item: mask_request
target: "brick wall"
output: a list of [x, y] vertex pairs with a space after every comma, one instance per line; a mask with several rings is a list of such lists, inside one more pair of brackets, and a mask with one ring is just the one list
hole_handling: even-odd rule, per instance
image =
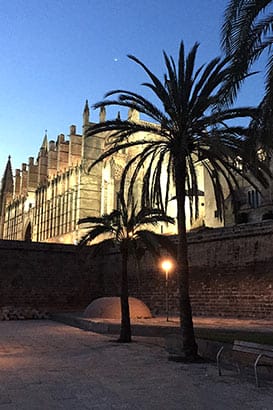
[[273, 318], [273, 227], [272, 222], [265, 222], [261, 224], [246, 225], [225, 229], [219, 229], [209, 233], [190, 238], [191, 290], [193, 310], [195, 314], [243, 317]]
[[[261, 224], [244, 225], [238, 227], [207, 230], [188, 234], [191, 277], [191, 297], [194, 315], [207, 315], [233, 317], [273, 318], [273, 223], [268, 221]], [[77, 247], [70, 245], [61, 245], [0, 241], [0, 297], [1, 305], [16, 304], [17, 306], [30, 305], [37, 307], [48, 307], [53, 310], [73, 310], [85, 308], [92, 299], [101, 296], [117, 295], [119, 292], [120, 256], [113, 252], [103, 258], [91, 259], [88, 247], [79, 252]], [[130, 294], [140, 298], [149, 306], [154, 314], [165, 314], [165, 276], [157, 262], [149, 256], [145, 256], [139, 265], [133, 260], [130, 265]], [[169, 284], [169, 304], [171, 313], [178, 313], [179, 296], [177, 286], [177, 273], [171, 272]]]
[[[188, 235], [189, 249], [191, 301], [194, 315], [252, 318], [273, 318], [273, 223], [269, 221], [260, 224], [244, 225], [229, 228], [209, 229]], [[165, 276], [158, 263], [148, 256], [141, 261], [140, 267], [132, 261], [130, 267], [130, 294], [143, 300], [151, 309], [154, 314], [165, 314]], [[104, 274], [103, 285], [103, 293], [109, 296], [117, 294], [119, 279], [119, 260], [118, 255], [112, 254], [105, 258], [102, 268]], [[179, 297], [177, 277], [177, 273], [172, 271], [169, 281], [169, 308], [171, 313], [179, 314]]]
[[88, 304], [95, 297], [100, 296], [101, 282], [98, 269], [94, 269], [88, 248], [79, 251], [77, 247], [70, 245], [62, 246], [53, 244], [31, 243], [27, 243], [19, 241], [0, 241], [0, 306], [29, 306], [37, 308], [47, 308], [50, 310], [72, 310], [82, 308]]

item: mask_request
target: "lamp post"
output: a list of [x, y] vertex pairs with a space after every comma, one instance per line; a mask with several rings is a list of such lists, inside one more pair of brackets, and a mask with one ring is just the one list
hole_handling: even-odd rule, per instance
[[163, 261], [161, 265], [165, 273], [165, 291], [166, 309], [166, 320], [169, 321], [169, 287], [168, 285], [169, 273], [172, 267], [172, 262], [169, 260], [167, 259]]

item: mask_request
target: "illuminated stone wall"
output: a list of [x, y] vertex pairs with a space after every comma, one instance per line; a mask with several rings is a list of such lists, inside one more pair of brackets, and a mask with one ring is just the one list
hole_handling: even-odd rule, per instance
[[[260, 224], [242, 225], [229, 228], [209, 229], [188, 235], [189, 245], [191, 300], [194, 315], [255, 318], [273, 318], [273, 223], [268, 221]], [[158, 265], [149, 256], [141, 261], [141, 270], [133, 263], [131, 269], [130, 287], [132, 296], [140, 297], [152, 310], [154, 314], [165, 314], [165, 276]], [[169, 306], [171, 314], [179, 314], [179, 297], [177, 275], [174, 271], [170, 276], [169, 287]], [[117, 256], [105, 271], [108, 279], [108, 295], [115, 293], [118, 261]]]
[[[261, 224], [243, 225], [231, 228], [212, 229], [189, 234], [189, 252], [191, 275], [191, 298], [194, 315], [252, 318], [273, 318], [273, 223], [268, 221]], [[47, 308], [51, 310], [82, 310], [94, 299], [101, 296], [113, 296], [119, 294], [120, 271], [120, 255], [112, 252], [102, 258], [92, 258], [89, 249], [85, 248], [80, 251], [77, 246], [36, 243], [26, 243], [18, 241], [0, 241], [0, 305], [30, 306], [36, 308]], [[130, 268], [130, 295], [141, 298], [150, 308], [154, 314], [165, 314], [165, 277], [158, 263], [147, 255], [138, 264], [132, 261]], [[170, 277], [170, 314], [178, 314], [179, 298], [177, 283], [177, 275], [174, 271]]]

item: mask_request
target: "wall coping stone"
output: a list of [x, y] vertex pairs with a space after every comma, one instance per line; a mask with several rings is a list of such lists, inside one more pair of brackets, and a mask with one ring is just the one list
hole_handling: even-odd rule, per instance
[[[262, 222], [236, 225], [230, 227], [212, 228], [207, 228], [205, 227], [195, 232], [187, 232], [188, 245], [196, 243], [212, 241], [222, 241], [222, 240], [264, 235], [273, 235], [273, 220], [267, 220]], [[0, 249], [19, 250], [25, 250], [30, 249], [34, 251], [42, 251], [61, 252], [73, 252], [73, 253], [87, 248], [80, 248], [76, 245], [70, 244], [50, 243], [46, 242], [31, 242], [8, 240], [0, 240]], [[177, 235], [171, 235], [175, 242], [177, 239]], [[119, 253], [115, 251], [110, 252], [113, 254]]]

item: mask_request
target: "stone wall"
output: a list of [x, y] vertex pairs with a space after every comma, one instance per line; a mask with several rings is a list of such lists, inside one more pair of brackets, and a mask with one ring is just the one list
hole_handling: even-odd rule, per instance
[[[189, 249], [191, 301], [194, 315], [252, 318], [273, 318], [273, 223], [268, 221], [259, 224], [243, 225], [229, 228], [207, 229], [188, 235]], [[165, 314], [165, 276], [158, 263], [153, 261], [149, 255], [142, 260], [140, 270], [133, 262], [130, 271], [130, 291], [132, 296], [140, 297], [151, 309], [154, 314]], [[117, 256], [113, 256], [111, 261], [103, 270], [108, 281], [105, 290], [108, 295], [114, 294], [118, 275], [118, 261]], [[169, 309], [172, 314], [179, 314], [179, 298], [177, 272], [172, 272], [169, 281]]]
[[0, 244], [0, 306], [20, 306], [18, 307], [30, 306], [34, 308], [46, 308], [49, 310], [74, 310], [83, 308], [94, 298], [101, 295], [100, 290], [101, 290], [99, 270], [94, 268], [90, 255], [90, 249], [86, 248], [79, 251], [79, 248], [71, 245], [62, 246], [53, 244], [31, 243], [27, 243], [19, 241], [10, 241], [2, 240]]
[[[250, 318], [273, 318], [273, 224], [269, 221], [259, 224], [236, 226], [238, 227], [206, 230], [188, 234], [191, 277], [191, 298], [194, 315], [203, 315]], [[110, 296], [119, 294], [120, 259], [118, 253], [112, 252], [102, 258], [91, 258], [90, 249], [85, 248], [80, 251], [77, 246], [5, 241], [0, 241], [0, 305], [31, 306], [37, 308], [47, 308], [51, 310], [70, 310], [82, 309], [95, 298], [101, 296]], [[151, 309], [154, 314], [165, 314], [165, 276], [157, 262], [147, 255], [138, 264], [132, 260], [130, 266], [130, 295], [141, 298]], [[171, 272], [169, 284], [169, 299], [170, 313], [178, 314], [179, 296], [177, 286], [177, 272]]]
[[271, 221], [258, 224], [244, 225], [223, 229], [218, 229], [210, 233], [190, 238], [190, 253], [192, 298], [193, 312], [198, 315], [213, 315], [242, 317], [273, 318], [273, 226]]

